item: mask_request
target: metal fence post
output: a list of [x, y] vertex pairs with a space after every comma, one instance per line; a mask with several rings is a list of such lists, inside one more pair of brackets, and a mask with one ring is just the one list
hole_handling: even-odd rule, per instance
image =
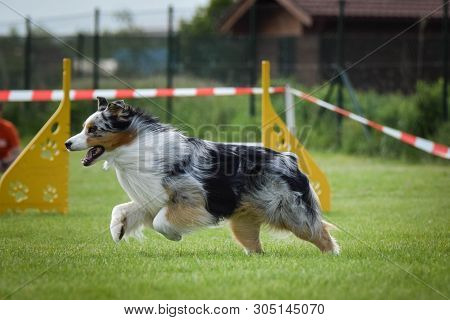
[[100, 39], [99, 37], [100, 29], [99, 31], [100, 25], [100, 11], [97, 7], [95, 10], [94, 19], [94, 27], [93, 48], [93, 58], [94, 62], [93, 71], [93, 88], [95, 89], [99, 88], [99, 71], [100, 49], [100, 42], [99, 44]]
[[285, 102], [286, 122], [288, 128], [290, 132], [294, 135], [296, 135], [296, 125], [295, 116], [294, 101], [293, 96], [290, 90], [290, 85], [286, 83], [285, 88], [285, 96], [284, 94]]
[[446, 122], [448, 119], [448, 78], [449, 74], [448, 69], [448, 59], [449, 61], [448, 52], [448, 43], [449, 39], [448, 34], [448, 0], [443, 0], [444, 4], [443, 9], [443, 19], [442, 23], [443, 31], [442, 30], [443, 36], [443, 90], [442, 97], [443, 117]]
[[[168, 10], [168, 22], [167, 45], [167, 61], [166, 72], [167, 88], [173, 88], [173, 13], [173, 7], [169, 5]], [[173, 106], [173, 98], [168, 96], [166, 101], [167, 113], [167, 121], [170, 122], [172, 118]]]
[[82, 70], [82, 66], [84, 51], [84, 42], [85, 38], [83, 34], [82, 33], [78, 33], [77, 38], [77, 42], [76, 47], [77, 51], [76, 56], [76, 66], [77, 64], [76, 75], [78, 76], [82, 76], [83, 74]]
[[28, 15], [26, 18], [26, 35], [24, 51], [24, 89], [30, 89], [31, 87], [31, 53], [32, 49], [31, 47], [32, 35], [30, 18]]
[[[256, 82], [257, 66], [256, 31], [256, 1], [252, 6], [250, 10], [250, 17], [249, 21], [250, 25], [249, 27], [250, 31], [250, 53], [249, 51], [251, 67], [250, 68], [250, 85], [251, 87], [255, 86]], [[249, 97], [249, 112], [250, 116], [255, 116], [255, 97], [252, 93]]]
[[[337, 57], [338, 69], [340, 73], [344, 68], [344, 57], [343, 32], [344, 32], [343, 28], [344, 20], [345, 0], [339, 0], [339, 14], [337, 30]], [[343, 82], [341, 77], [338, 77], [337, 105], [341, 107], [343, 106]], [[342, 124], [342, 118], [340, 115], [336, 115], [337, 119], [337, 136], [336, 134], [337, 142], [336, 140], [338, 148], [341, 146]]]

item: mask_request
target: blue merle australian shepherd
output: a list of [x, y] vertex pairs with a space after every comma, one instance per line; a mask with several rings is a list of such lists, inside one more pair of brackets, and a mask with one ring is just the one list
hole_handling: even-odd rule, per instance
[[113, 207], [110, 229], [113, 240], [117, 242], [124, 237], [134, 236], [139, 237], [144, 226], [152, 228], [169, 239], [177, 241], [182, 239], [182, 235], [201, 227], [213, 226], [224, 220], [228, 221], [235, 239], [244, 247], [247, 253], [262, 253], [259, 237], [261, 225], [267, 225], [275, 229], [291, 231], [295, 236], [312, 243], [324, 252], [339, 253], [339, 247], [329, 232], [331, 225], [322, 220], [318, 201], [307, 177], [298, 169], [296, 156], [291, 153], [281, 153], [261, 147], [216, 143], [186, 136], [169, 126], [121, 101], [108, 102], [105, 98], [98, 97], [98, 110], [85, 121], [82, 131], [68, 140], [65, 145], [69, 151], [88, 150], [81, 163], [87, 167], [101, 159], [105, 161], [105, 168], [114, 167], [120, 184], [132, 201]]

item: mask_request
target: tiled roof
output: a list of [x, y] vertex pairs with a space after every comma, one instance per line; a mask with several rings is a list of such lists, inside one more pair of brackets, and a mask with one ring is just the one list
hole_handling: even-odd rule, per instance
[[[443, 15], [443, 0], [345, 0], [345, 17], [375, 18], [404, 18], [417, 20], [423, 17], [436, 18], [441, 18]], [[310, 26], [315, 18], [320, 17], [337, 17], [339, 14], [339, 0], [274, 0], [270, 1], [266, 0], [262, 1], [254, 0], [237, 0], [222, 18], [219, 24], [222, 32], [230, 31], [233, 26], [250, 8], [257, 1], [257, 6], [268, 7], [276, 3], [283, 7], [306, 26]]]
[[[345, 15], [355, 17], [387, 17], [410, 18], [419, 18], [429, 14], [435, 11], [431, 16], [436, 18], [442, 16], [442, 10], [443, 0], [346, 0], [345, 9]], [[307, 13], [311, 16], [337, 16], [339, 13], [339, 0], [288, 0]]]

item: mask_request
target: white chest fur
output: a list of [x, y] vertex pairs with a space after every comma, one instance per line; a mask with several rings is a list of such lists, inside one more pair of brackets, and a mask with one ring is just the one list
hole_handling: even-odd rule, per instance
[[137, 203], [143, 207], [143, 209], [153, 216], [167, 203], [168, 197], [166, 192], [161, 183], [161, 177], [154, 174], [128, 170], [124, 170], [119, 167], [116, 167], [116, 173], [120, 184], [131, 200]]
[[120, 147], [109, 153], [107, 160], [109, 164], [115, 167], [119, 182], [132, 201], [141, 206], [153, 216], [163, 207], [167, 204], [168, 196], [162, 185], [162, 180], [166, 168], [183, 158], [189, 151], [186, 145], [184, 136], [174, 131], [163, 131], [158, 133], [150, 132], [145, 132], [137, 137], [131, 144]]

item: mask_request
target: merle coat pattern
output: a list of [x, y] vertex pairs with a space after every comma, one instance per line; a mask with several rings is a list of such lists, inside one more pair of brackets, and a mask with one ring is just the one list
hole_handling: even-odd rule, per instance
[[339, 253], [339, 247], [328, 231], [331, 225], [322, 220], [318, 199], [307, 178], [299, 169], [296, 155], [291, 153], [280, 153], [267, 148], [234, 144], [216, 143], [186, 136], [169, 126], [161, 123], [155, 118], [120, 101], [109, 102], [104, 98], [98, 97], [98, 110], [87, 119], [81, 132], [68, 140], [65, 145], [69, 151], [88, 150], [82, 161], [83, 165], [89, 166], [101, 159], [105, 161], [105, 168], [113, 167], [116, 171], [119, 182], [132, 201], [116, 206], [113, 210], [110, 228], [112, 237], [118, 243], [123, 237], [134, 236], [139, 237], [144, 226], [152, 228], [171, 240], [181, 240], [183, 235], [200, 227], [213, 226], [222, 221], [228, 221], [235, 238], [248, 253], [261, 253], [262, 249], [259, 238], [260, 229], [262, 225], [291, 232], [301, 239], [311, 242], [324, 252]]

